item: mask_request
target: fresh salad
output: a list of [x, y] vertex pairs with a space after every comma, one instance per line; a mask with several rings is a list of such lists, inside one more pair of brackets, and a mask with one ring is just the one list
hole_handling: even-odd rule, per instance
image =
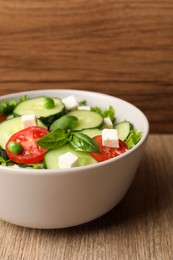
[[23, 96], [18, 100], [5, 100], [1, 102], [0, 107], [0, 165], [12, 167], [18, 167], [38, 169], [61, 169], [82, 166], [96, 163], [104, 161], [120, 155], [126, 152], [137, 144], [142, 137], [142, 133], [135, 129], [132, 123], [125, 119], [121, 122], [117, 122], [115, 109], [111, 106], [104, 109], [97, 107], [90, 106], [86, 100], [77, 100], [75, 96], [71, 95], [64, 98], [43, 96], [31, 98], [28, 96]]

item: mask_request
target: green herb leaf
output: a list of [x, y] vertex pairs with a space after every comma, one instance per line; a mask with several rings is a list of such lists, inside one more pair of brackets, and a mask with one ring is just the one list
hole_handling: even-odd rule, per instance
[[51, 124], [49, 129], [51, 130], [49, 131], [54, 131], [56, 129], [74, 129], [75, 125], [76, 126], [78, 119], [77, 117], [69, 115], [65, 115], [61, 117], [56, 120]]
[[19, 167], [24, 168], [38, 169], [44, 169], [44, 167], [43, 163], [37, 163], [33, 164], [18, 164]]
[[96, 107], [98, 106], [94, 107], [91, 107], [91, 111], [95, 112], [101, 115], [102, 116], [103, 116], [102, 113], [102, 109], [101, 111], [100, 107]]
[[44, 149], [48, 149], [46, 150], [58, 148], [62, 146], [69, 140], [71, 132], [68, 128], [68, 130], [61, 129], [57, 129], [44, 136], [40, 139], [37, 142], [38, 145]]
[[9, 159], [5, 150], [1, 147], [0, 148], [0, 157], [4, 159], [5, 161]]
[[76, 132], [72, 134], [72, 141], [71, 139], [70, 144], [71, 148], [72, 148], [77, 151], [94, 152], [99, 152], [99, 148], [97, 142], [90, 137], [82, 133], [78, 133]]
[[2, 157], [0, 155], [0, 165], [4, 166], [8, 166], [9, 162], [11, 162], [11, 160], [10, 159], [6, 160]]
[[0, 165], [5, 166], [6, 166], [6, 160], [5, 162], [4, 158], [0, 157]]
[[41, 147], [48, 150], [58, 148], [62, 146], [68, 142], [73, 149], [77, 151], [94, 152], [99, 152], [99, 148], [97, 142], [90, 137], [82, 133], [74, 132], [73, 133], [70, 129], [64, 130], [66, 129], [56, 129], [48, 134], [37, 141], [37, 144]]
[[108, 117], [113, 121], [115, 120], [115, 111], [113, 107], [111, 106], [109, 106], [109, 108], [104, 110], [103, 113], [103, 117], [105, 117], [103, 118]]
[[11, 161], [8, 157], [5, 150], [0, 147], [0, 165], [7, 166]]
[[18, 104], [23, 102], [24, 101], [28, 100], [29, 98], [29, 96], [25, 95], [23, 97], [22, 95], [17, 103]]
[[18, 101], [13, 99], [7, 101], [5, 100], [2, 101], [0, 105], [0, 114], [4, 115], [8, 115], [12, 114], [15, 107], [20, 103], [30, 98], [27, 96], [22, 96]]
[[92, 107], [91, 110], [101, 115], [103, 118], [108, 117], [112, 120], [113, 123], [115, 120], [115, 111], [113, 107], [111, 106], [108, 107], [110, 108], [102, 110], [98, 107]]
[[85, 100], [81, 100], [80, 102], [79, 100], [79, 105], [86, 105], [87, 103], [87, 101]]
[[130, 149], [136, 145], [140, 140], [142, 136], [142, 132], [138, 132], [137, 129], [132, 129], [134, 130], [131, 130], [129, 135], [125, 140], [125, 142], [128, 147], [128, 149]]

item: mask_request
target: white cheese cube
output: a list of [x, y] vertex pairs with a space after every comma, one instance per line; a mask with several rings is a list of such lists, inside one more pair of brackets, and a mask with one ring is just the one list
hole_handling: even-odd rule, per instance
[[110, 118], [109, 117], [105, 117], [107, 118], [104, 118], [103, 122], [105, 126], [109, 128], [113, 128], [113, 124]]
[[66, 109], [68, 110], [72, 110], [77, 108], [78, 107], [78, 103], [76, 99], [73, 95], [71, 95], [67, 97], [62, 99], [62, 101], [64, 104]]
[[91, 109], [91, 107], [86, 105], [84, 106], [78, 106], [78, 110], [85, 110], [90, 111]]
[[118, 133], [116, 129], [103, 129], [102, 132], [102, 145], [105, 146], [113, 148], [119, 148], [119, 144]]
[[60, 156], [58, 161], [59, 165], [59, 168], [63, 169], [67, 168], [71, 168], [77, 166], [78, 166], [78, 157], [72, 153], [70, 152], [68, 152]]
[[21, 119], [23, 124], [23, 128], [26, 128], [32, 126], [36, 126], [37, 124], [36, 118], [35, 114], [31, 114], [29, 115], [23, 115]]

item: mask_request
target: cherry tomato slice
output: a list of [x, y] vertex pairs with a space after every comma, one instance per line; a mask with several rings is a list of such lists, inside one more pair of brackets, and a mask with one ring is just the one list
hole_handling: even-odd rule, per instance
[[2, 114], [0, 114], [0, 123], [6, 120], [6, 116]]
[[122, 154], [127, 151], [128, 147], [127, 146], [123, 141], [119, 140], [119, 148], [113, 148], [107, 147], [102, 145], [102, 137], [103, 136], [99, 135], [92, 138], [98, 143], [98, 144], [100, 151], [99, 153], [94, 152], [90, 152], [90, 154], [93, 158], [99, 162], [101, 162], [115, 157], [121, 154]]
[[[6, 152], [8, 156], [12, 161], [16, 163], [27, 164], [41, 162], [39, 161], [43, 160], [44, 156], [47, 151], [47, 150], [44, 149], [37, 145], [36, 141], [40, 139], [42, 137], [49, 133], [49, 131], [45, 128], [38, 126], [30, 126], [12, 135], [8, 141], [6, 145]], [[21, 154], [15, 154], [11, 152], [8, 148], [8, 144], [13, 141], [20, 143], [22, 147], [22, 150]]]

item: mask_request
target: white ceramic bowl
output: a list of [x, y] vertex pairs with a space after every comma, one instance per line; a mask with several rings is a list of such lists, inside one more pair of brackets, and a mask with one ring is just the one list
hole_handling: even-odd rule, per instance
[[59, 90], [40, 90], [16, 93], [0, 97], [0, 102], [5, 99], [6, 100], [13, 98], [17, 99], [22, 95], [26, 95], [33, 97], [42, 95], [55, 96], [62, 98], [72, 94], [79, 100], [86, 99], [90, 105], [105, 108], [111, 105], [115, 108], [117, 121], [126, 119], [132, 122], [137, 129], [143, 132], [143, 136], [139, 143], [134, 148], [122, 155], [104, 162], [92, 165], [62, 170], [38, 170], [22, 169], [0, 166], [0, 219], [17, 225], [34, 228], [45, 228], [47, 229], [68, 227], [81, 224], [95, 219], [104, 214], [116, 206], [125, 195], [131, 184], [139, 165], [149, 131], [149, 126], [148, 121], [144, 114], [137, 108], [133, 105], [121, 99], [103, 94], [88, 91], [68, 90], [61, 89]]

